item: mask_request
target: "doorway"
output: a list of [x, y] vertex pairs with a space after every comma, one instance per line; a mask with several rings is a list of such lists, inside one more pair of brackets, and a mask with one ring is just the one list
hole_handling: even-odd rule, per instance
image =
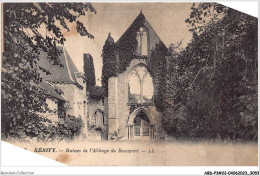
[[142, 112], [139, 112], [136, 116], [134, 120], [133, 133], [133, 139], [136, 140], [148, 140], [150, 139], [150, 135], [151, 131], [150, 123], [149, 119], [146, 114], [141, 111]]

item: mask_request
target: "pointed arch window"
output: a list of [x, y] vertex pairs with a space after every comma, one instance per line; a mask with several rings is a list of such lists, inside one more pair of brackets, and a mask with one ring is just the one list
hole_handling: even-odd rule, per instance
[[93, 115], [92, 120], [92, 125], [96, 126], [97, 127], [102, 127], [105, 123], [105, 118], [104, 113], [100, 110], [98, 108], [98, 111], [97, 109]]
[[148, 54], [148, 33], [146, 29], [142, 27], [140, 27], [139, 31], [137, 33], [137, 44], [138, 42], [137, 51], [138, 55], [147, 56]]
[[150, 122], [148, 118], [144, 113], [141, 112], [135, 117], [134, 122], [134, 135], [137, 136], [149, 136], [149, 132]]
[[145, 66], [143, 65], [138, 65], [130, 72], [128, 84], [128, 102], [131, 103], [143, 104], [144, 103], [152, 103], [153, 97], [153, 92], [154, 90], [152, 78], [149, 72]]

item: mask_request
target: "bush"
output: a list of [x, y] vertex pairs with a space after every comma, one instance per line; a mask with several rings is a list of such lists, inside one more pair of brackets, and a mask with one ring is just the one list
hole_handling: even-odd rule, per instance
[[64, 120], [63, 117], [57, 125], [56, 128], [57, 138], [65, 139], [63, 138], [70, 139], [74, 139], [75, 137], [80, 135], [81, 131], [84, 126], [83, 120], [79, 117], [80, 118], [76, 118], [75, 116], [68, 115]]
[[[69, 115], [65, 118], [61, 118], [60, 122], [56, 122], [54, 123], [51, 121], [43, 117], [39, 116], [36, 114], [31, 114], [30, 118], [25, 118], [25, 120], [17, 121], [15, 126], [11, 125], [9, 125], [6, 123], [2, 123], [2, 138], [6, 139], [9, 138], [14, 138], [19, 140], [23, 140], [35, 138], [42, 141], [54, 140], [69, 139], [73, 139], [77, 136], [79, 136], [84, 125], [84, 124], [81, 118], [77, 118], [73, 116]], [[9, 114], [3, 114], [6, 116]], [[6, 134], [5, 131], [9, 131]]]

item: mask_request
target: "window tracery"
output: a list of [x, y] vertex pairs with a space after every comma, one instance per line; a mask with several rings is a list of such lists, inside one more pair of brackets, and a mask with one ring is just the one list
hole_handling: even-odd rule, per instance
[[149, 72], [145, 66], [143, 65], [138, 65], [132, 70], [129, 76], [128, 89], [129, 103], [136, 103], [140, 104], [147, 103], [152, 103], [153, 95], [153, 83], [152, 78]]

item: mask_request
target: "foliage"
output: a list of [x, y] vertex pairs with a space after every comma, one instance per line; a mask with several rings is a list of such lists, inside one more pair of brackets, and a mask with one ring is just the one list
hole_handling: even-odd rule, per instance
[[[92, 38], [94, 37], [88, 32], [83, 24], [79, 21], [79, 17], [85, 15], [86, 11], [96, 12], [92, 5], [89, 3], [49, 3], [3, 3], [3, 48], [4, 50], [2, 60], [2, 101], [2, 122], [5, 122], [1, 132], [5, 135], [18, 136], [22, 137], [24, 134], [19, 134], [17, 130], [18, 126], [26, 129], [28, 127], [28, 123], [35, 122], [34, 130], [41, 131], [41, 128], [36, 125], [44, 122], [42, 118], [37, 115], [37, 113], [43, 111], [47, 105], [45, 102], [46, 97], [38, 83], [40, 82], [40, 77], [38, 70], [43, 68], [38, 67], [37, 62], [39, 59], [39, 53], [43, 51], [47, 53], [48, 57], [46, 58], [56, 64], [61, 64], [58, 58], [62, 51], [56, 48], [56, 44], [63, 44], [66, 40], [62, 33], [65, 30], [69, 31], [68, 23], [75, 23], [77, 31], [80, 35]], [[33, 134], [40, 136], [38, 132]], [[49, 74], [47, 70], [43, 70], [48, 74]]]
[[77, 136], [79, 136], [84, 125], [83, 120], [79, 117], [80, 118], [73, 117], [75, 116], [68, 115], [65, 119], [65, 120], [63, 119], [58, 123], [57, 124], [55, 132], [57, 136], [57, 138], [64, 139], [73, 139]]
[[2, 121], [1, 126], [2, 124], [2, 133], [6, 135], [3, 137], [8, 137], [7, 134], [17, 139], [24, 139], [28, 137], [33, 137], [37, 136], [38, 138], [42, 138], [48, 135], [50, 135], [51, 126], [47, 126], [46, 124], [51, 123], [49, 120], [38, 116], [35, 114], [31, 113], [23, 119], [21, 115], [19, 115], [15, 118], [11, 119], [11, 117], [9, 113], [7, 114], [2, 114], [5, 118], [7, 120]]
[[162, 121], [165, 129], [168, 133], [180, 137], [186, 137], [190, 139], [195, 139], [204, 138], [209, 139], [246, 140], [257, 140], [257, 19], [253, 17], [215, 3], [200, 3], [197, 7], [193, 4], [190, 17], [185, 21], [191, 25], [191, 31], [193, 34], [193, 38], [191, 42], [181, 54], [177, 58], [173, 58], [176, 65], [176, 75], [174, 81], [172, 79], [171, 87], [167, 87], [166, 96], [171, 97], [169, 102], [173, 102], [173, 104], [168, 104], [163, 112], [164, 116]]
[[96, 84], [95, 70], [93, 62], [93, 57], [89, 54], [84, 54], [84, 72], [86, 76], [86, 86], [89, 87], [95, 86]]
[[104, 88], [100, 86], [96, 86], [95, 73], [94, 65], [93, 64], [93, 60], [92, 56], [88, 54], [84, 54], [84, 70], [87, 80], [86, 84], [87, 86], [87, 94], [91, 97], [89, 98], [96, 99], [102, 99], [104, 96]]
[[104, 88], [100, 86], [93, 86], [88, 89], [88, 90], [90, 98], [99, 100], [103, 98], [104, 98]]
[[161, 42], [158, 44], [156, 44], [156, 46], [154, 50], [153, 50], [151, 54], [151, 58], [148, 63], [149, 72], [150, 72], [153, 79], [154, 87], [154, 103], [158, 111], [163, 112], [164, 110], [165, 105], [164, 104], [166, 97], [165, 91], [166, 91], [165, 87], [167, 80], [166, 76], [167, 74], [167, 69], [165, 69], [167, 65], [166, 59], [165, 59], [168, 53], [166, 46]]
[[[13, 138], [20, 140], [25, 140], [31, 138], [37, 138], [37, 140], [48, 141], [56, 140], [69, 139], [73, 139], [77, 136], [79, 136], [84, 124], [81, 118], [75, 118], [75, 117], [70, 115], [69, 114], [67, 118], [61, 118], [59, 119], [63, 119], [58, 122], [54, 122], [36, 114], [31, 114], [31, 116], [27, 117], [24, 121], [18, 120], [15, 121], [12, 130], [7, 129], [5, 128], [10, 126], [9, 125], [7, 121], [3, 121], [2, 125], [3, 129], [3, 130], [7, 130], [7, 132], [3, 134], [7, 134]], [[5, 137], [9, 137], [7, 136], [2, 136]]]
[[[194, 3], [191, 8], [191, 13], [188, 19], [184, 21], [190, 25], [190, 31], [193, 35], [192, 40], [185, 49], [179, 53], [175, 53], [167, 50], [163, 43], [159, 43], [152, 52], [148, 64], [155, 88], [154, 91], [154, 102], [158, 111], [162, 113], [162, 124], [167, 133], [178, 138], [199, 139], [248, 140], [257, 140], [257, 19], [250, 16], [216, 3]], [[102, 81], [107, 93], [107, 79], [126, 70], [132, 59], [139, 57], [135, 55], [137, 42], [136, 39], [136, 32], [143, 23], [144, 18], [141, 13], [134, 22], [116, 44], [109, 36], [103, 49], [103, 66]]]
[[[102, 80], [102, 84], [105, 89], [105, 94], [107, 94], [108, 86], [108, 79], [111, 77], [116, 76], [121, 73], [125, 71], [130, 64], [133, 59], [137, 58], [148, 59], [144, 56], [139, 56], [137, 52], [137, 45], [136, 34], [139, 29], [144, 26], [145, 20], [144, 14], [140, 13], [133, 23], [115, 44], [113, 38], [109, 35], [107, 39], [103, 48], [103, 61]], [[161, 92], [163, 92], [164, 87], [162, 86], [164, 82], [164, 69], [166, 65], [165, 59], [164, 59], [167, 54], [167, 49], [165, 45], [160, 41], [153, 50], [151, 56], [151, 58], [147, 60], [148, 62], [148, 66], [150, 73], [151, 73], [155, 83], [155, 105], [161, 110], [161, 102], [163, 98]]]
[[121, 73], [125, 71], [129, 65], [131, 61], [135, 58], [140, 57], [137, 53], [137, 43], [136, 36], [137, 32], [140, 28], [144, 26], [145, 18], [143, 14], [141, 12], [137, 17], [133, 23], [116, 43], [117, 49], [116, 47], [116, 52], [118, 55], [117, 62], [118, 64], [117, 69], [118, 73]]
[[125, 71], [129, 65], [132, 59], [138, 57], [136, 52], [137, 44], [136, 37], [136, 33], [139, 29], [144, 24], [145, 18], [143, 14], [141, 13], [135, 20], [132, 25], [131, 25], [120, 39], [115, 43], [112, 37], [109, 35], [107, 39], [103, 48], [102, 59], [103, 59], [102, 78], [102, 85], [105, 89], [105, 94], [107, 94], [108, 86], [108, 79], [111, 77], [116, 76], [121, 73]]
[[109, 34], [104, 46], [103, 45], [102, 56], [103, 61], [102, 74], [102, 86], [103, 86], [105, 91], [105, 95], [109, 94], [108, 93], [108, 80], [109, 78], [117, 75], [117, 63], [115, 49], [116, 51], [116, 44], [115, 44], [113, 39], [110, 35], [110, 32]]

